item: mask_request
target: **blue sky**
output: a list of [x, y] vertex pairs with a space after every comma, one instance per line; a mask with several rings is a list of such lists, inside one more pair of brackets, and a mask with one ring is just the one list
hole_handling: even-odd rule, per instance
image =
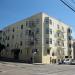
[[75, 34], [75, 25], [74, 27], [75, 23], [75, 13], [72, 11], [62, 3], [61, 4], [60, 0], [0, 0], [0, 29], [1, 29], [7, 26], [8, 25], [20, 20], [21, 20], [32, 15], [40, 12], [44, 12], [51, 16], [56, 18], [67, 24], [68, 24], [72, 27], [73, 33], [74, 34], [72, 34], [74, 38], [75, 36], [74, 37]]

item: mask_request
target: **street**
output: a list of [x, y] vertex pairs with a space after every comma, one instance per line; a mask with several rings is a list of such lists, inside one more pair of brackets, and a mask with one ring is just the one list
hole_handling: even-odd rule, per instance
[[22, 63], [18, 63], [14, 62], [16, 63], [12, 62], [4, 62], [0, 61], [0, 75], [75, 75], [75, 65], [59, 65], [53, 64], [55, 65], [51, 64], [48, 65], [44, 64], [28, 64]]

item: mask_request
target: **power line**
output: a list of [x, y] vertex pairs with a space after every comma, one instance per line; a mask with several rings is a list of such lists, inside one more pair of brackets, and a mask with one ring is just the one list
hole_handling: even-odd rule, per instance
[[75, 12], [75, 8], [74, 10], [71, 5], [70, 5], [66, 2], [62, 0], [60, 0], [61, 2], [69, 8], [74, 12]]

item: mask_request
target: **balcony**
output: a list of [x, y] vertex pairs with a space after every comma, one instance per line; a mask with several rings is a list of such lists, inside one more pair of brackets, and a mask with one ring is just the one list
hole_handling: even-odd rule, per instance
[[63, 59], [64, 57], [64, 49], [61, 47], [57, 47], [57, 56], [59, 59]]
[[64, 41], [58, 40], [56, 40], [55, 45], [55, 46], [60, 47], [64, 47]]
[[72, 51], [70, 48], [68, 51], [68, 56], [70, 59]]
[[38, 39], [36, 38], [31, 37], [27, 38], [27, 39], [26, 43], [27, 41], [27, 45], [32, 46], [34, 46], [35, 43], [35, 45], [38, 44]]
[[67, 30], [67, 33], [72, 33], [72, 31], [69, 27]]
[[36, 28], [34, 27], [36, 26], [34, 21], [27, 21], [26, 24], [26, 26], [30, 29]]
[[72, 38], [72, 36], [69, 36], [67, 38], [70, 42]]
[[55, 34], [55, 37], [58, 39], [64, 40], [64, 34], [61, 30], [57, 30]]

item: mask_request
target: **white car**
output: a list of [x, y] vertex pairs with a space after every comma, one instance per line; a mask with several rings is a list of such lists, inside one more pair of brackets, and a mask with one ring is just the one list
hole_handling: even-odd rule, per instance
[[70, 64], [72, 61], [72, 59], [65, 59], [64, 62], [64, 64]]

